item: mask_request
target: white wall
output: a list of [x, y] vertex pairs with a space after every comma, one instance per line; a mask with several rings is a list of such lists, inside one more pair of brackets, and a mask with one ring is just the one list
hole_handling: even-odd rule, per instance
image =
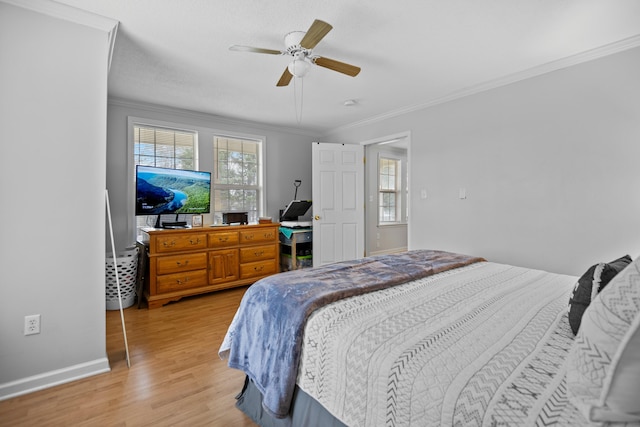
[[[270, 216], [277, 222], [279, 213], [294, 196], [295, 188], [293, 184], [295, 179], [301, 179], [302, 183], [297, 194], [299, 199], [311, 199], [311, 143], [319, 138], [315, 135], [294, 130], [280, 129], [264, 125], [238, 122], [210, 115], [158, 106], [139, 104], [121, 100], [110, 100], [108, 110], [107, 182], [114, 225], [114, 239], [119, 250], [133, 244], [133, 212], [127, 212], [127, 205], [132, 205], [135, 195], [130, 193], [127, 179], [128, 168], [134, 169], [127, 151], [127, 120], [129, 116], [192, 126], [199, 131], [199, 148], [200, 170], [213, 172], [213, 129], [232, 135], [251, 135], [265, 138], [265, 151], [266, 171], [265, 184], [267, 200], [265, 216]], [[205, 217], [205, 223], [211, 223]]]
[[[0, 2], [0, 139], [3, 145], [0, 160], [0, 236], [0, 297], [0, 399], [110, 369], [106, 357], [105, 326], [104, 262], [106, 110], [109, 39], [108, 32]], [[24, 315], [41, 314], [41, 334], [23, 336]], [[48, 12], [60, 11], [54, 2], [29, 0], [28, 6], [44, 5]]]
[[[434, 248], [485, 256], [488, 260], [576, 275], [582, 274], [592, 263], [611, 260], [629, 252], [634, 257], [640, 254], [640, 93], [640, 47], [433, 107], [361, 126], [342, 129], [326, 136], [324, 140], [356, 143], [399, 132], [411, 131], [412, 137], [410, 168], [411, 202], [409, 247], [414, 248]], [[467, 200], [458, 199], [460, 186], [466, 188]], [[427, 199], [420, 199], [421, 189], [427, 189]]]

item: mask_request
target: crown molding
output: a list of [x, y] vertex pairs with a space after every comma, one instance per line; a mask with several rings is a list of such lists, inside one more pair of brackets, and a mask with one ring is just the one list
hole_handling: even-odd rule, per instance
[[49, 0], [0, 0], [3, 2], [18, 7], [45, 14], [54, 17], [72, 22], [110, 33], [117, 29], [118, 21], [110, 18]]
[[386, 113], [341, 126], [330, 131], [325, 136], [371, 124], [406, 114], [422, 110], [472, 95], [490, 90], [559, 70], [614, 54], [640, 46], [640, 34], [596, 48], [525, 70], [482, 83], [423, 103], [387, 112]]
[[231, 126], [238, 126], [255, 129], [262, 131], [266, 130], [276, 132], [293, 134], [308, 137], [317, 138], [321, 132], [315, 132], [303, 129], [292, 128], [284, 126], [279, 126], [258, 122], [234, 119], [227, 117], [201, 112], [190, 110], [171, 107], [114, 97], [109, 97], [108, 104], [111, 105], [148, 111], [153, 112], [206, 121], [212, 121]]

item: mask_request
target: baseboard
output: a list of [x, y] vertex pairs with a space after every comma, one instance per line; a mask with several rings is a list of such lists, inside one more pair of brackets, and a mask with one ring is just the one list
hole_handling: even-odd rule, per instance
[[64, 368], [48, 372], [14, 381], [8, 383], [0, 384], [0, 401], [8, 399], [33, 392], [99, 374], [109, 372], [110, 368], [108, 359], [107, 357]]
[[396, 248], [384, 250], [376, 251], [374, 251], [367, 255], [371, 256], [380, 255], [385, 255], [399, 253], [405, 252], [408, 250], [407, 247], [403, 247], [399, 248]]

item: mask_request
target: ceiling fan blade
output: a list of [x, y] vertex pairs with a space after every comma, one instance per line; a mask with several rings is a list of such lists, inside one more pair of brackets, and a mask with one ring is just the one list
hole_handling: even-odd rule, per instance
[[277, 84], [278, 87], [287, 86], [290, 82], [293, 76], [289, 71], [288, 68], [286, 68]]
[[324, 37], [333, 27], [329, 24], [323, 21], [316, 19], [312, 24], [301, 41], [300, 42], [300, 46], [307, 49], [313, 49]]
[[359, 67], [342, 62], [324, 57], [318, 57], [314, 59], [314, 63], [319, 66], [333, 70], [350, 76], [355, 77], [361, 71], [360, 67]]
[[260, 48], [245, 46], [234, 45], [229, 48], [229, 50], [234, 51], [250, 52], [259, 53], [279, 55], [283, 55], [283, 52], [278, 50]]

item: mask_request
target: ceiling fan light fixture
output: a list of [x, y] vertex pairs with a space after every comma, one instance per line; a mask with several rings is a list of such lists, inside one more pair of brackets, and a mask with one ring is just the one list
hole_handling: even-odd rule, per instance
[[353, 77], [359, 74], [361, 70], [359, 67], [329, 58], [320, 56], [313, 53], [315, 46], [334, 28], [329, 24], [319, 19], [315, 19], [307, 31], [293, 31], [286, 34], [284, 38], [285, 50], [267, 49], [248, 46], [232, 45], [229, 50], [236, 51], [240, 51], [274, 55], [280, 55], [292, 57], [291, 62], [287, 66], [276, 84], [277, 87], [281, 87], [288, 86], [293, 77], [301, 78], [305, 76], [311, 67], [315, 65]]
[[300, 46], [300, 43], [304, 37], [306, 33], [307, 32], [299, 31], [293, 31], [287, 34], [286, 33], [284, 40], [285, 46], [288, 50], [289, 49], [295, 48]]
[[300, 78], [305, 76], [309, 70], [310, 64], [306, 60], [302, 59], [295, 59], [289, 63], [288, 68], [289, 72], [295, 77], [299, 77]]

